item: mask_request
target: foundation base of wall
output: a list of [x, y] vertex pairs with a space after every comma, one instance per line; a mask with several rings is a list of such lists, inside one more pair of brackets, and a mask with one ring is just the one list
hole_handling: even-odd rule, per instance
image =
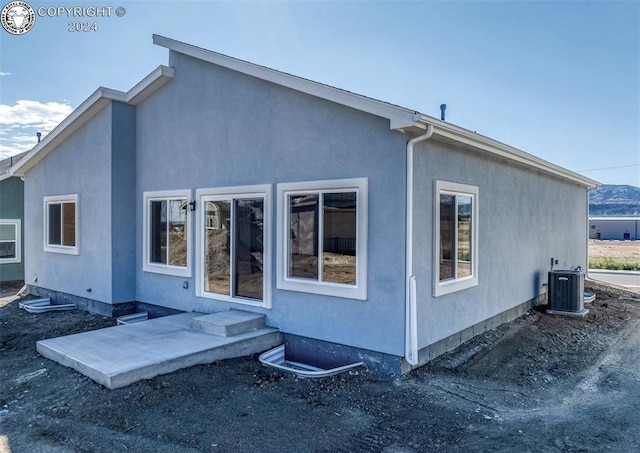
[[104, 316], [115, 318], [124, 315], [134, 313], [136, 308], [135, 301], [115, 304], [111, 304], [88, 298], [73, 295], [32, 285], [27, 285], [27, 294], [36, 295], [42, 297], [49, 297], [54, 304], [75, 304], [77, 308], [86, 311]]
[[75, 304], [77, 308], [86, 311], [108, 317], [116, 318], [122, 316], [142, 312], [149, 312], [149, 319], [182, 313], [182, 311], [143, 302], [134, 301], [111, 304], [95, 300], [48, 289], [32, 285], [27, 285], [27, 293], [41, 297], [49, 297], [54, 304]]
[[363, 362], [367, 369], [377, 374], [391, 376], [399, 376], [402, 372], [402, 357], [339, 344], [286, 333], [282, 333], [285, 346], [289, 353], [299, 361], [316, 366], [320, 364], [326, 368], [337, 367], [348, 363]]
[[451, 351], [476, 336], [493, 329], [505, 323], [511, 322], [536, 306], [547, 303], [545, 293], [494, 316], [430, 345], [420, 350], [418, 356], [419, 364], [412, 368], [407, 362], [403, 360], [403, 373], [407, 373], [413, 368], [417, 368], [445, 353]]
[[[546, 304], [546, 293], [519, 305], [419, 350], [419, 364], [413, 368], [402, 357], [310, 338], [281, 332], [286, 348], [297, 357], [303, 357], [305, 363], [322, 363], [325, 367], [333, 362], [337, 364], [363, 362], [367, 369], [379, 375], [399, 376], [423, 365], [441, 355], [454, 349], [474, 337], [503, 324], [514, 320], [537, 305]], [[149, 313], [149, 318], [153, 318], [182, 313], [178, 310], [142, 302], [135, 301], [115, 304], [110, 304], [31, 285], [27, 285], [28, 293], [42, 297], [49, 297], [56, 304], [65, 304], [74, 303], [78, 309], [114, 318], [144, 311]]]

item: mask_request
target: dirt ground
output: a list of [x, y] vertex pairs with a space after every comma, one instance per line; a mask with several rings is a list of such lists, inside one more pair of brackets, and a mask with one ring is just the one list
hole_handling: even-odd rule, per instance
[[589, 240], [589, 258], [610, 258], [617, 261], [640, 262], [640, 241], [615, 241]]
[[0, 294], [0, 452], [248, 452], [471, 452], [637, 452], [640, 441], [640, 294], [590, 283], [598, 298], [584, 318], [550, 316], [540, 307], [514, 321], [479, 336], [406, 377], [393, 380], [377, 377], [363, 370], [320, 380], [301, 379], [262, 367], [254, 356], [181, 370], [115, 390], [106, 389], [73, 370], [38, 356], [34, 346], [38, 340], [112, 325], [112, 320], [78, 311], [29, 314], [19, 309], [14, 287]]

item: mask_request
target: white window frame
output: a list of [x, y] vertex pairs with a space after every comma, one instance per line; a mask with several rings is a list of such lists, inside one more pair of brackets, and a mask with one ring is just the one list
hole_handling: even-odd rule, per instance
[[[79, 198], [78, 194], [68, 194], [70, 195], [52, 196], [47, 196], [43, 198], [44, 220], [44, 251], [49, 252], [75, 255], [79, 255], [79, 243], [80, 245], [79, 228]], [[57, 204], [68, 203], [72, 201], [75, 205], [75, 246], [69, 246], [49, 243], [49, 210], [48, 208], [50, 204]]]
[[15, 248], [16, 252], [15, 253], [16, 256], [12, 258], [0, 258], [0, 264], [21, 263], [21, 238], [22, 234], [21, 225], [21, 219], [0, 219], [0, 225], [13, 225], [15, 229], [15, 241], [5, 240], [0, 240], [0, 242], [16, 242]]
[[[277, 235], [279, 243], [277, 250], [277, 288], [287, 290], [331, 296], [361, 300], [367, 300], [367, 261], [368, 211], [368, 178], [363, 178], [281, 183], [277, 185], [277, 203], [279, 215], [277, 225]], [[356, 192], [356, 284], [352, 285], [300, 278], [288, 277], [289, 238], [289, 213], [288, 198], [291, 196], [318, 193], [330, 193], [332, 192]], [[322, 237], [322, 222], [318, 222], [320, 230], [318, 237]], [[322, 266], [322, 258], [319, 256], [319, 265]], [[321, 277], [321, 266], [318, 273]]]
[[[433, 243], [434, 287], [433, 292], [435, 297], [441, 296], [473, 287], [478, 286], [478, 241], [479, 221], [478, 210], [479, 188], [475, 186], [445, 181], [436, 180], [435, 184], [434, 199], [434, 236]], [[471, 275], [465, 277], [452, 279], [440, 282], [440, 194], [447, 194], [459, 196], [467, 196], [472, 198], [472, 203], [471, 254]], [[455, 234], [456, 248], [455, 254], [457, 254], [457, 234]], [[457, 208], [456, 211], [456, 221], [457, 219]]]
[[[273, 259], [272, 234], [273, 217], [272, 208], [272, 187], [269, 183], [265, 185], [255, 185], [196, 189], [197, 211], [196, 239], [198, 252], [196, 262], [196, 296], [206, 298], [262, 307], [268, 309], [272, 308], [272, 263]], [[234, 272], [231, 270], [230, 295], [207, 292], [204, 289], [205, 280], [204, 276], [205, 228], [205, 201], [226, 201], [231, 200], [233, 207], [233, 200], [262, 197], [264, 201], [263, 226], [263, 299], [259, 300], [232, 295]], [[233, 255], [233, 245], [229, 254]]]
[[152, 201], [162, 201], [181, 200], [188, 204], [191, 197], [191, 189], [183, 190], [153, 191], [147, 191], [143, 192], [143, 271], [188, 278], [192, 276], [192, 229], [191, 224], [192, 212], [187, 205], [186, 215], [187, 251], [186, 266], [180, 266], [151, 262], [150, 257], [150, 216], [151, 214], [150, 205]]

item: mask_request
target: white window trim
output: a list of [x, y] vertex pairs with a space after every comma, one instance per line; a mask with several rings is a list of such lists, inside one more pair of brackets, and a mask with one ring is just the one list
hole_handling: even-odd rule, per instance
[[[363, 178], [281, 183], [277, 185], [277, 206], [279, 214], [277, 225], [277, 235], [279, 243], [277, 249], [277, 288], [287, 290], [331, 296], [362, 300], [367, 300], [367, 261], [368, 211], [368, 178]], [[319, 192], [340, 192], [355, 191], [357, 195], [356, 242], [356, 285], [351, 285], [316, 281], [299, 278], [292, 278], [287, 276], [289, 250], [289, 212], [287, 200], [288, 196], [309, 193]]]
[[[433, 246], [434, 284], [433, 291], [434, 297], [441, 296], [473, 287], [478, 286], [478, 253], [479, 221], [478, 210], [479, 187], [446, 181], [435, 180], [434, 203], [434, 231]], [[440, 197], [441, 193], [468, 196], [472, 196], [472, 224], [471, 239], [472, 243], [471, 276], [440, 282], [440, 246]]]
[[187, 225], [185, 230], [187, 231], [187, 265], [183, 267], [151, 262], [149, 257], [150, 249], [149, 245], [150, 235], [150, 211], [149, 207], [151, 201], [174, 200], [183, 200], [188, 203], [191, 197], [191, 189], [183, 190], [155, 191], [149, 191], [143, 192], [143, 271], [188, 278], [192, 276], [191, 264], [192, 260], [192, 231], [191, 222], [192, 214], [188, 208], [186, 219]]
[[[21, 263], [21, 238], [22, 234], [21, 225], [21, 219], [0, 219], [0, 225], [12, 225], [15, 227], [16, 235], [16, 240], [15, 238], [16, 246], [16, 256], [13, 258], [0, 258], [0, 264]], [[11, 242], [13, 241], [4, 240], [1, 242]]]
[[[44, 251], [58, 253], [75, 255], [79, 254], [80, 237], [79, 236], [79, 221], [80, 217], [79, 212], [79, 198], [78, 194], [69, 194], [71, 195], [51, 196], [47, 196], [43, 198], [44, 220]], [[49, 244], [49, 240], [48, 236], [49, 230], [49, 211], [48, 204], [66, 203], [71, 202], [75, 203], [75, 246], [67, 246], [63, 245]]]
[[[272, 234], [273, 217], [272, 208], [272, 187], [269, 183], [265, 185], [257, 185], [196, 189], [197, 213], [196, 239], [198, 252], [196, 262], [196, 296], [206, 298], [262, 307], [268, 309], [272, 308], [272, 263], [273, 259]], [[204, 224], [205, 220], [204, 199], [209, 198], [216, 200], [228, 200], [248, 198], [264, 198], [263, 225], [264, 223], [263, 238], [263, 299], [260, 300], [208, 292], [204, 291], [204, 257], [205, 245]]]

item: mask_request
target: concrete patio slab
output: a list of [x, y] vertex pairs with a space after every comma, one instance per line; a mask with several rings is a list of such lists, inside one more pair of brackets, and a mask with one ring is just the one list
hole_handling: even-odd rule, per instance
[[218, 360], [249, 355], [267, 350], [282, 343], [278, 330], [266, 327], [255, 329], [232, 336], [215, 335], [198, 329], [194, 325], [194, 318], [203, 316], [203, 313], [184, 313], [126, 325], [44, 340], [37, 342], [37, 350], [41, 355], [78, 371], [110, 389], [120, 388], [142, 379], [146, 379], [198, 364], [211, 363]]

